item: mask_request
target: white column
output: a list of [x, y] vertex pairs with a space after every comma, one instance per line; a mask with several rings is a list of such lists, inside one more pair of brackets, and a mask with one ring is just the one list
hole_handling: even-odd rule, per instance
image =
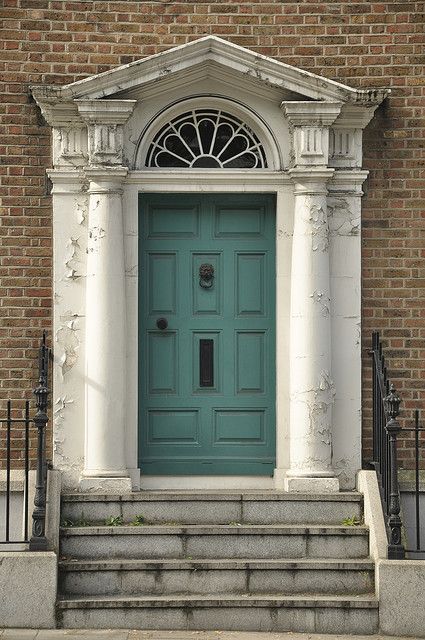
[[128, 477], [124, 452], [125, 448], [124, 399], [125, 395], [125, 333], [126, 329], [125, 308], [124, 250], [122, 212], [122, 182], [128, 172], [125, 168], [95, 168], [85, 171], [89, 181], [89, 219], [86, 290], [86, 422], [84, 477], [123, 478]]
[[86, 288], [86, 416], [84, 468], [79, 486], [84, 490], [94, 490], [123, 492], [131, 490], [131, 482], [127, 468], [125, 453], [125, 404], [126, 319], [124, 247], [122, 198], [123, 184], [128, 171], [122, 164], [123, 126], [134, 108], [134, 101], [97, 100], [77, 102], [79, 112], [88, 125], [89, 165], [84, 171], [89, 183], [89, 211]]
[[291, 276], [290, 347], [289, 365], [290, 381], [290, 466], [283, 485], [287, 491], [308, 492], [321, 492], [338, 491], [339, 484], [332, 467], [332, 409], [335, 393], [332, 370], [330, 270], [329, 251], [329, 232], [327, 208], [327, 183], [334, 173], [328, 166], [329, 144], [329, 128], [340, 112], [342, 103], [298, 102], [287, 102], [282, 105], [292, 127], [292, 134], [294, 166], [289, 172], [294, 183], [294, 193], [295, 197]]
[[327, 193], [326, 183], [333, 173], [332, 169], [295, 169], [290, 172], [295, 184], [295, 202], [291, 281], [290, 352], [290, 469], [287, 473], [286, 488], [291, 491], [311, 491], [338, 490], [339, 486], [332, 469], [332, 408], [335, 393], [331, 370], [330, 276], [329, 267], [329, 234], [326, 197]]

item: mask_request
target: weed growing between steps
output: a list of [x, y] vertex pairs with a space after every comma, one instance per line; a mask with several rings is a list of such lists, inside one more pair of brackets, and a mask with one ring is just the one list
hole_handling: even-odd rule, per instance
[[[61, 527], [71, 528], [80, 527], [108, 526], [108, 527], [131, 526], [143, 526], [149, 524], [141, 513], [137, 515], [130, 522], [124, 522], [123, 516], [110, 516], [104, 520], [100, 521], [90, 521], [86, 520], [83, 513], [82, 513], [80, 518], [76, 520], [69, 519], [63, 519], [61, 522]], [[169, 524], [177, 524], [175, 523], [166, 523]]]
[[360, 526], [364, 523], [363, 522], [362, 520], [355, 516], [351, 516], [346, 518], [342, 520], [342, 525], [347, 526]]

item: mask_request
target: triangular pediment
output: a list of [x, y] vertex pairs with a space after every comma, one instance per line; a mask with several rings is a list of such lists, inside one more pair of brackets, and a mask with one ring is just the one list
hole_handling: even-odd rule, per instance
[[252, 51], [214, 36], [207, 36], [194, 41], [116, 68], [61, 87], [33, 87], [33, 94], [39, 104], [45, 101], [54, 101], [65, 102], [77, 99], [99, 99], [119, 97], [132, 97], [158, 83], [170, 84], [206, 76], [221, 74], [225, 79], [233, 77], [235, 81], [266, 88], [281, 92], [283, 99], [301, 99], [305, 100], [338, 101], [372, 106], [380, 103], [388, 92], [383, 89], [356, 89], [311, 73]]

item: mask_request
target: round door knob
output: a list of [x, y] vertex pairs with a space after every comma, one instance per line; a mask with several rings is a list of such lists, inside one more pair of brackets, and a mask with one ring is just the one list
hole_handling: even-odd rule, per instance
[[162, 317], [157, 319], [156, 324], [157, 328], [161, 330], [165, 330], [168, 326], [168, 322], [166, 318], [165, 318]]

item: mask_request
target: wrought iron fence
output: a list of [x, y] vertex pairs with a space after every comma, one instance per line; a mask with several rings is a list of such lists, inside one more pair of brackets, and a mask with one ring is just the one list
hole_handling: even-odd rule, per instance
[[[406, 553], [415, 557], [416, 554], [420, 554], [423, 559], [425, 552], [425, 543], [421, 538], [421, 529], [424, 524], [423, 519], [425, 515], [421, 508], [421, 495], [420, 470], [421, 472], [420, 457], [421, 449], [425, 447], [424, 441], [421, 437], [421, 433], [425, 433], [425, 428], [421, 426], [420, 419], [420, 411], [415, 409], [413, 426], [409, 427], [403, 427], [401, 431], [401, 435], [409, 433], [414, 435], [414, 450], [415, 458], [414, 481], [414, 524], [413, 529], [414, 533], [413, 538], [414, 546], [410, 545], [411, 540], [408, 540], [407, 548], [405, 549]], [[422, 505], [425, 512], [425, 493]]]
[[[46, 490], [47, 470], [45, 436], [47, 421], [48, 423], [47, 408], [49, 390], [48, 383], [49, 364], [51, 352], [46, 343], [46, 333], [44, 331], [39, 349], [38, 370], [38, 386], [33, 390], [36, 400], [36, 414], [30, 418], [30, 400], [26, 401], [24, 407], [24, 416], [20, 418], [13, 417], [13, 407], [11, 399], [7, 401], [6, 418], [0, 418], [0, 424], [5, 430], [6, 463], [4, 500], [5, 504], [4, 539], [0, 539], [0, 544], [12, 544], [29, 543], [29, 550], [46, 550], [48, 545], [45, 533], [46, 499]], [[23, 426], [23, 443], [20, 448], [21, 459], [23, 463], [23, 512], [22, 535], [19, 539], [11, 533], [12, 505], [12, 470], [13, 466], [12, 453], [19, 449], [16, 443], [21, 437], [14, 442], [13, 428], [18, 425]], [[30, 439], [35, 431], [37, 442], [36, 474], [34, 506], [32, 513], [32, 534], [29, 536], [29, 503]]]
[[[420, 469], [420, 450], [421, 444], [420, 435], [425, 429], [420, 426], [418, 409], [414, 414], [414, 427], [401, 427], [397, 419], [399, 415], [401, 400], [388, 377], [382, 343], [378, 331], [373, 331], [372, 336], [372, 349], [370, 353], [372, 357], [373, 367], [372, 387], [373, 391], [373, 458], [372, 465], [376, 471], [381, 494], [381, 499], [387, 526], [388, 544], [388, 558], [397, 559], [404, 559], [407, 553], [425, 554], [425, 547], [421, 549]], [[415, 548], [405, 548], [402, 539], [402, 529], [403, 525], [400, 514], [401, 508], [400, 502], [399, 469], [397, 454], [397, 442], [406, 435], [414, 432], [415, 454], [415, 521], [414, 525], [415, 537]]]

